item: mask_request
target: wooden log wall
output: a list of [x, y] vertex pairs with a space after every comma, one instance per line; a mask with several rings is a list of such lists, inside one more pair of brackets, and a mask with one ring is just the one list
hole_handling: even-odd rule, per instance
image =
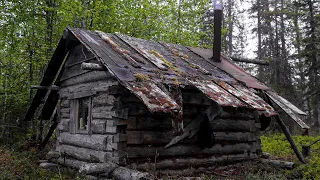
[[[120, 124], [126, 124], [127, 146], [125, 151], [127, 152], [127, 160], [131, 163], [141, 164], [151, 160], [150, 159], [164, 160], [180, 158], [196, 158], [201, 162], [203, 158], [224, 156], [223, 160], [230, 161], [237, 160], [233, 156], [238, 157], [242, 160], [256, 158], [261, 151], [260, 140], [260, 123], [256, 113], [253, 110], [245, 109], [223, 108], [223, 112], [210, 122], [214, 132], [215, 140], [215, 144], [212, 148], [202, 149], [198, 148], [198, 136], [196, 135], [192, 138], [187, 138], [181, 141], [177, 144], [166, 149], [163, 147], [170, 142], [174, 136], [172, 132], [170, 117], [162, 115], [153, 115], [148, 113], [148, 111], [140, 101], [132, 95], [121, 96], [121, 102], [125, 104], [125, 107], [129, 108], [129, 114], [127, 119], [115, 119], [114, 122]], [[189, 92], [183, 92], [184, 110], [184, 126], [202, 116], [207, 107], [213, 103], [201, 93]], [[184, 162], [184, 166], [190, 165], [190, 162]], [[209, 162], [216, 162], [214, 160]]]
[[[119, 100], [118, 96], [122, 94], [126, 94], [130, 93], [120, 86], [118, 81], [107, 72], [101, 71], [87, 71], [81, 70], [81, 62], [87, 62], [100, 63], [81, 45], [73, 50], [67, 60], [62, 74], [60, 77], [60, 85], [61, 89], [59, 90], [60, 100], [60, 115], [59, 122], [56, 133], [57, 136], [56, 151], [58, 151], [62, 158], [70, 160], [65, 162], [73, 161], [90, 162], [105, 162], [112, 161], [121, 164], [120, 159], [125, 159], [120, 157], [124, 156], [123, 150], [126, 148], [126, 142], [127, 138], [126, 134], [122, 133], [126, 128], [122, 125], [118, 125], [114, 123], [118, 115], [122, 115], [115, 106]], [[92, 117], [90, 131], [87, 133], [75, 133], [75, 124], [72, 120], [71, 102], [73, 98], [79, 98], [87, 96], [92, 97], [92, 107], [91, 111]]]
[[[212, 163], [216, 161], [232, 161], [238, 159], [251, 159], [256, 156], [261, 151], [260, 142], [260, 121], [252, 110], [244, 109], [223, 108], [223, 112], [210, 122], [214, 131], [215, 143], [212, 148], [202, 149], [198, 148], [198, 136], [184, 139], [165, 150], [164, 146], [169, 143], [174, 136], [172, 132], [172, 124], [170, 115], [151, 114], [140, 100], [120, 85], [116, 79], [106, 72], [100, 71], [85, 71], [80, 69], [81, 62], [88, 62], [99, 63], [83, 47], [79, 46], [75, 54], [71, 54], [66, 62], [66, 66], [61, 78], [59, 94], [60, 94], [60, 117], [57, 129], [57, 145], [56, 150], [59, 151], [62, 157], [83, 162], [105, 162], [112, 161], [118, 164], [135, 163], [138, 165], [148, 162], [152, 159], [165, 162], [168, 160], [181, 159], [180, 166], [189, 166], [191, 162], [195, 159], [199, 160], [199, 165]], [[192, 121], [199, 120], [204, 117], [204, 112], [213, 102], [201, 93], [194, 90], [189, 90], [185, 89], [183, 92], [183, 117], [185, 126]], [[92, 119], [89, 133], [74, 134], [75, 125], [72, 121], [70, 106], [72, 98], [76, 98], [89, 95], [92, 99]], [[215, 157], [225, 157], [218, 159]]]

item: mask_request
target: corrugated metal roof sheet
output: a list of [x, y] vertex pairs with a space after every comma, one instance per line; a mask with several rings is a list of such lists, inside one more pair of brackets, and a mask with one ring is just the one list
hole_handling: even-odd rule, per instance
[[293, 105], [291, 103], [287, 104], [288, 101], [283, 101], [283, 98], [275, 93], [275, 92], [270, 91], [266, 91], [266, 95], [276, 104], [283, 110], [284, 110], [286, 114], [294, 120], [301, 128], [305, 129], [309, 129], [310, 127], [301, 120], [295, 113], [297, 111], [301, 113], [299, 109]]
[[[181, 88], [187, 85], [192, 86], [202, 92], [209, 98], [213, 100], [222, 106], [242, 107], [253, 108], [259, 111], [263, 111], [267, 116], [274, 116], [276, 114], [272, 107], [252, 91], [255, 89], [264, 90], [270, 90], [267, 86], [240, 68], [229, 61], [226, 57], [222, 57], [221, 64], [210, 60], [213, 51], [209, 49], [189, 48], [179, 45], [140, 39], [118, 34], [108, 34], [99, 31], [95, 32], [73, 28], [75, 29], [67, 28], [69, 32], [93, 53], [96, 57], [108, 70], [112, 74], [128, 89], [142, 100], [151, 112], [166, 112], [175, 114], [179, 120], [178, 114], [182, 112], [182, 103], [171, 94], [157, 85], [164, 85], [168, 86], [173, 85]], [[300, 114], [305, 114], [300, 110], [291, 104], [289, 106], [293, 112]], [[277, 97], [279, 102], [290, 103], [281, 98]]]

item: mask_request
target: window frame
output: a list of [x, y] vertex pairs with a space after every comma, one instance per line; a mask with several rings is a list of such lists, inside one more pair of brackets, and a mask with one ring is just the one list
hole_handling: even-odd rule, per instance
[[[77, 134], [90, 134], [92, 133], [91, 129], [92, 115], [92, 96], [81, 96], [83, 97], [70, 98], [70, 119], [72, 123], [72, 124], [70, 128], [70, 133]], [[87, 127], [85, 130], [81, 130], [80, 128], [79, 113], [80, 108], [79, 105], [80, 100], [86, 99], [87, 97], [88, 99], [88, 112]]]

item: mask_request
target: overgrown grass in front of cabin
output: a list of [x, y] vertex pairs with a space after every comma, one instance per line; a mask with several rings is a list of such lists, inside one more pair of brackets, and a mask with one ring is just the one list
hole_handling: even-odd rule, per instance
[[[275, 134], [271, 135], [265, 135], [261, 137], [263, 152], [267, 152], [271, 154], [271, 159], [278, 159], [296, 162], [297, 166], [294, 170], [284, 170], [265, 165], [258, 163], [252, 163], [236, 164], [233, 166], [229, 166], [218, 168], [216, 172], [207, 172], [213, 175], [202, 175], [201, 178], [206, 179], [245, 179], [249, 180], [264, 179], [320, 179], [320, 142], [311, 147], [311, 156], [306, 160], [309, 162], [305, 165], [299, 162], [284, 135], [282, 134]], [[17, 142], [13, 145], [9, 146], [0, 142], [0, 179], [84, 179], [84, 177], [79, 176], [76, 171], [66, 168], [61, 167], [52, 171], [50, 171], [39, 168], [38, 164], [39, 160], [44, 158], [46, 152], [39, 152], [33, 147], [28, 147], [24, 149], [19, 149], [18, 147], [24, 146], [22, 142]], [[320, 136], [293, 136], [294, 139], [300, 150], [302, 145], [308, 145], [317, 140], [320, 139]], [[180, 180], [184, 178], [176, 178]]]
[[[266, 135], [261, 137], [262, 144], [262, 148], [263, 152], [267, 152], [271, 154], [272, 159], [279, 159], [296, 162], [296, 167], [293, 171], [285, 170], [285, 174], [288, 178], [297, 179], [320, 179], [320, 142], [317, 143], [311, 146], [311, 153], [310, 157], [306, 158], [308, 164], [303, 164], [299, 162], [294, 153], [289, 143], [286, 138], [283, 134], [274, 134], [272, 135]], [[319, 139], [320, 139], [320, 135], [316, 136], [293, 136], [293, 138], [300, 151], [302, 151], [302, 145], [308, 145], [314, 142]]]

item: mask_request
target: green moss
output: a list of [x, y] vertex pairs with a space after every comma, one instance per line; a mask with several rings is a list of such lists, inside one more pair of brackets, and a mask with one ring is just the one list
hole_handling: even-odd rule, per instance
[[146, 81], [151, 79], [148, 77], [149, 76], [141, 73], [137, 73], [133, 75], [136, 77], [137, 81]]

